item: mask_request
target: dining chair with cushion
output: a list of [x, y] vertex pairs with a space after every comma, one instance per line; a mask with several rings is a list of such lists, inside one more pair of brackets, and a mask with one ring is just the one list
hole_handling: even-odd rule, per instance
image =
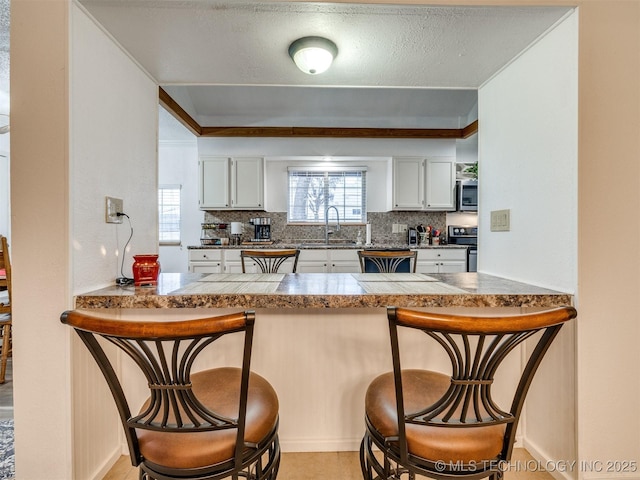
[[282, 264], [289, 259], [293, 259], [292, 273], [296, 273], [298, 259], [300, 252], [298, 249], [275, 250], [256, 250], [242, 250], [240, 254], [242, 266], [242, 272], [246, 274], [245, 263], [245, 259], [248, 259], [256, 263], [260, 269], [262, 273], [277, 273]]
[[[540, 312], [502, 316], [474, 316], [433, 313], [390, 307], [387, 312], [390, 335], [393, 371], [379, 376], [370, 383], [365, 398], [365, 434], [361, 444], [360, 457], [364, 480], [413, 478], [417, 475], [437, 479], [502, 479], [505, 467], [510, 461], [518, 423], [527, 392], [536, 371], [549, 347], [565, 322], [576, 317], [576, 310], [571, 307], [556, 308]], [[419, 368], [403, 369], [401, 365], [402, 347], [411, 337], [411, 332], [415, 332], [436, 350], [441, 350], [450, 363], [450, 370], [445, 373]], [[512, 352], [519, 362], [522, 357], [524, 367], [507, 406], [501, 405], [492, 395], [492, 387], [505, 358]], [[513, 352], [525, 339], [533, 343]]]
[[417, 251], [407, 250], [358, 250], [358, 256], [362, 273], [390, 273], [405, 272], [416, 273]]
[[[116, 404], [127, 441], [132, 464], [139, 467], [140, 480], [195, 479], [202, 480], [232, 479], [276, 480], [280, 458], [278, 434], [278, 397], [269, 382], [250, 370], [254, 323], [254, 312], [237, 313], [194, 319], [177, 320], [163, 318], [161, 313], [149, 320], [115, 318], [88, 310], [72, 310], [62, 314], [61, 321], [74, 328], [98, 364], [109, 386]], [[103, 339], [116, 346], [132, 359], [145, 376], [144, 388], [148, 388], [148, 397], [137, 413], [132, 413], [129, 399], [116, 373], [112, 358], [103, 349]], [[221, 338], [230, 335], [242, 336], [243, 346], [237, 364], [193, 372], [192, 368], [199, 360], [200, 353], [214, 354]]]
[[6, 379], [7, 364], [12, 351], [12, 322], [11, 297], [12, 285], [11, 281], [12, 275], [8, 243], [6, 237], [0, 235], [0, 290], [3, 296], [0, 299], [0, 331], [2, 338], [1, 342], [0, 363], [0, 384], [4, 383]]

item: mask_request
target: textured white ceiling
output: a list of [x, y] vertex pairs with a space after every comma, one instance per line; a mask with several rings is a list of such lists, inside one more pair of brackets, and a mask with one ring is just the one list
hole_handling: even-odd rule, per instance
[[[489, 7], [287, 2], [274, 1], [190, 0], [77, 0], [201, 125], [289, 125], [318, 126], [458, 128], [474, 108], [477, 88], [550, 28], [569, 11], [570, 7]], [[297, 38], [310, 35], [326, 36], [338, 44], [339, 54], [328, 72], [314, 77], [299, 71], [288, 56], [288, 45]], [[0, 93], [8, 89], [8, 0], [0, 0], [0, 68]]]

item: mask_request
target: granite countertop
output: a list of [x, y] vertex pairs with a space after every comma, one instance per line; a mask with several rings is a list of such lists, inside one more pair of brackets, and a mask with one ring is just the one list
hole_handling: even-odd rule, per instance
[[372, 274], [348, 273], [334, 274], [314, 273], [280, 274], [189, 274], [165, 273], [160, 275], [158, 285], [149, 287], [113, 286], [75, 296], [75, 308], [239, 308], [247, 309], [264, 308], [274, 309], [287, 308], [364, 308], [393, 306], [410, 307], [552, 307], [572, 304], [572, 295], [480, 273], [428, 274]]
[[331, 242], [327, 244], [320, 242], [297, 243], [281, 242], [267, 243], [255, 242], [253, 243], [247, 243], [239, 245], [191, 245], [186, 248], [191, 249], [287, 249], [369, 249], [373, 250], [386, 249], [460, 249], [467, 248], [469, 245], [457, 245], [453, 244], [437, 245], [424, 245], [390, 244], [359, 245], [349, 242], [344, 243], [336, 242]]

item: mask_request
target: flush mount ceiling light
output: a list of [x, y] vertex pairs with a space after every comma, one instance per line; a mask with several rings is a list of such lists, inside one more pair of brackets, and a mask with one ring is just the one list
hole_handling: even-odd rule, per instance
[[293, 42], [289, 48], [289, 54], [292, 59], [299, 69], [305, 73], [313, 75], [321, 73], [327, 70], [338, 53], [337, 46], [331, 41], [322, 37], [311, 36], [301, 38]]

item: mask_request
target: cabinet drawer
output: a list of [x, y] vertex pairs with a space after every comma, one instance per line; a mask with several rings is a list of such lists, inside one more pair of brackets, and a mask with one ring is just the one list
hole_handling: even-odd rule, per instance
[[218, 249], [193, 249], [189, 251], [189, 261], [220, 261], [222, 258], [222, 250]]
[[466, 260], [467, 252], [467, 248], [444, 249], [446, 248], [433, 248], [431, 249], [418, 249], [418, 261], [425, 260]]

